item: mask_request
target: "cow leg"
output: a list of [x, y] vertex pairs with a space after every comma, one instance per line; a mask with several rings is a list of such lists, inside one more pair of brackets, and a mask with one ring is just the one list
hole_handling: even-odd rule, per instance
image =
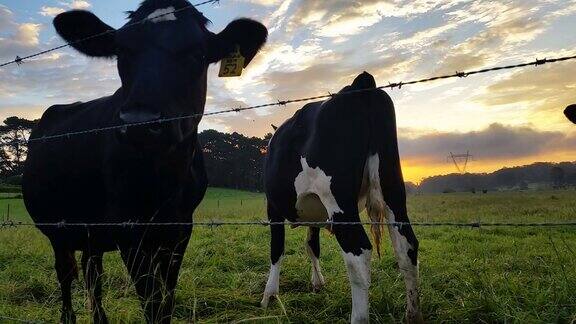
[[172, 318], [175, 301], [174, 295], [180, 269], [189, 239], [190, 235], [183, 235], [184, 239], [179, 243], [172, 245], [160, 247], [141, 246], [139, 247], [120, 247], [122, 258], [130, 274], [145, 313], [146, 319], [148, 323], [170, 323]]
[[146, 249], [142, 247], [134, 248], [123, 248], [122, 246], [121, 251], [122, 258], [129, 272], [138, 294], [143, 308], [147, 323], [159, 323], [164, 322], [168, 323], [169, 319], [167, 320], [162, 318], [162, 305], [163, 301], [166, 296], [162, 293], [163, 281], [160, 275], [160, 264], [157, 262], [158, 250]]
[[54, 247], [55, 259], [55, 268], [60, 286], [62, 300], [61, 323], [66, 324], [76, 323], [76, 317], [72, 305], [71, 288], [73, 280], [77, 279], [78, 273], [74, 252], [69, 250]]
[[[342, 250], [343, 257], [347, 267], [348, 275], [351, 287], [352, 299], [352, 304], [351, 323], [369, 323], [369, 289], [371, 281], [370, 267], [372, 246], [368, 237], [362, 225], [337, 225], [338, 220], [347, 219], [343, 217], [335, 217], [333, 230]], [[349, 220], [355, 222], [360, 222], [359, 214]]]
[[165, 298], [163, 308], [163, 313], [162, 318], [167, 319], [169, 323], [172, 317], [175, 305], [175, 294], [180, 270], [189, 241], [190, 235], [179, 243], [170, 251], [165, 250], [164, 254], [161, 258], [162, 277], [165, 278]]
[[388, 210], [388, 219], [389, 223], [400, 222], [404, 224], [400, 225], [389, 225], [389, 231], [395, 255], [400, 271], [404, 278], [406, 289], [407, 302], [406, 319], [407, 323], [424, 323], [423, 318], [420, 310], [418, 284], [418, 262], [417, 257], [419, 244], [411, 226], [403, 223], [409, 223], [408, 218], [397, 219], [392, 211]]
[[93, 253], [85, 250], [82, 255], [82, 265], [84, 278], [90, 301], [93, 317], [94, 324], [104, 324], [108, 323], [106, 315], [102, 306], [102, 284], [101, 277], [103, 273], [102, 259], [104, 254], [100, 253]]
[[316, 227], [309, 227], [308, 231], [308, 235], [305, 246], [306, 246], [306, 250], [311, 260], [312, 266], [312, 270], [311, 281], [314, 291], [318, 291], [325, 285], [325, 280], [322, 274], [319, 261], [320, 255], [320, 240], [319, 236], [320, 232], [320, 228]]
[[[269, 276], [266, 286], [263, 298], [260, 305], [264, 308], [268, 306], [270, 298], [273, 296], [278, 296], [279, 292], [279, 284], [280, 268], [284, 252], [285, 234], [285, 228], [283, 224], [270, 226], [271, 236], [271, 264]], [[268, 215], [271, 222], [282, 222], [283, 218], [276, 213], [270, 205], [268, 207]]]

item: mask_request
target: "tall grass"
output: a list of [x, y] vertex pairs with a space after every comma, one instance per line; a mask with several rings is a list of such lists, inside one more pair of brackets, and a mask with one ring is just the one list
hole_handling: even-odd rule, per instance
[[[465, 322], [570, 323], [576, 321], [576, 228], [484, 228], [416, 227], [415, 231], [421, 243], [420, 256], [422, 307], [427, 322]], [[327, 231], [321, 234], [322, 253], [321, 264], [328, 284], [320, 293], [312, 293], [310, 278], [311, 266], [304, 249], [305, 228], [287, 229], [286, 257], [282, 267], [280, 304], [277, 300], [264, 311], [258, 306], [268, 273], [269, 236], [267, 227], [243, 227], [195, 228], [182, 269], [176, 297], [175, 322], [347, 322], [351, 305], [349, 287], [345, 269], [336, 240]], [[0, 315], [24, 319], [54, 322], [59, 319], [60, 295], [53, 267], [52, 252], [47, 240], [34, 228], [0, 229]], [[508, 222], [561, 221], [576, 219], [575, 191], [555, 191], [551, 192], [514, 192], [508, 193], [431, 195], [410, 197], [408, 205], [412, 221], [504, 221]], [[393, 323], [403, 321], [405, 298], [402, 278], [397, 270], [388, 239], [384, 241], [382, 258], [372, 260], [371, 318], [374, 323]], [[117, 253], [108, 253], [104, 262], [104, 306], [111, 322], [142, 322], [143, 315], [129, 278]], [[196, 214], [196, 220], [252, 220], [266, 218], [264, 195], [212, 188]], [[91, 317], [86, 294], [80, 282], [74, 285], [74, 306], [80, 322], [90, 322]], [[4, 215], [9, 203], [12, 219], [29, 220], [20, 199], [1, 199], [0, 204], [0, 218]]]

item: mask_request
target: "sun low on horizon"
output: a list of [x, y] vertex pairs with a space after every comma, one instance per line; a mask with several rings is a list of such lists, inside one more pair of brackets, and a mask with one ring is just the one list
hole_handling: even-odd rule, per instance
[[[364, 71], [370, 72], [380, 85], [409, 81], [435, 76], [576, 54], [576, 0], [482, 1], [453, 0], [439, 1], [367, 0], [363, 1], [261, 0], [222, 0], [198, 8], [211, 22], [209, 29], [218, 33], [234, 18], [247, 17], [262, 21], [269, 29], [269, 41], [241, 77], [233, 78], [218, 78], [218, 64], [212, 65], [209, 71], [207, 112], [337, 92]], [[416, 183], [429, 176], [457, 172], [454, 162], [447, 158], [452, 154], [470, 153], [469, 172], [490, 172], [501, 168], [541, 162], [576, 161], [576, 129], [565, 118], [562, 112], [565, 107], [576, 102], [576, 61], [556, 63], [408, 86], [387, 91], [395, 103], [400, 150], [405, 179]], [[62, 49], [30, 60], [20, 65], [12, 65], [0, 68], [0, 119], [15, 116], [36, 119], [51, 105], [89, 100], [112, 94], [120, 85], [114, 60], [86, 58], [70, 49]], [[72, 9], [90, 10], [115, 29], [126, 23], [126, 11], [137, 9], [140, 0], [115, 1], [111, 0], [5, 0], [0, 3], [0, 61], [5, 62], [63, 44], [50, 23], [57, 14]], [[299, 103], [203, 118], [201, 128], [261, 137], [273, 131], [272, 125], [280, 125], [304, 104]]]

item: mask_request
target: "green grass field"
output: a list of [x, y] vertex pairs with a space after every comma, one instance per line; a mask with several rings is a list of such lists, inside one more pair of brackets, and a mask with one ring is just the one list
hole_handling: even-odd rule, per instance
[[[420, 243], [421, 301], [426, 322], [474, 323], [576, 323], [576, 228], [485, 228], [415, 227]], [[346, 322], [349, 316], [351, 302], [346, 270], [335, 239], [326, 232], [322, 233], [322, 265], [327, 284], [323, 291], [314, 294], [309, 281], [311, 266], [304, 249], [305, 228], [287, 230], [286, 257], [282, 267], [281, 286], [281, 304], [274, 300], [268, 310], [258, 308], [269, 270], [268, 228], [262, 226], [243, 227], [195, 228], [182, 270], [178, 287], [175, 322]], [[60, 296], [54, 271], [52, 252], [47, 240], [34, 228], [0, 229], [0, 316], [55, 323], [59, 318]], [[575, 191], [491, 193], [485, 195], [459, 194], [416, 196], [409, 198], [409, 209], [412, 221], [480, 221], [533, 222], [564, 221], [576, 219]], [[402, 279], [396, 267], [387, 235], [384, 240], [382, 258], [374, 256], [372, 269], [371, 306], [372, 323], [394, 323], [403, 321], [405, 292]], [[143, 316], [133, 288], [117, 253], [110, 253], [105, 258], [104, 303], [110, 322], [143, 322]], [[211, 189], [196, 215], [196, 220], [259, 220], [265, 218], [265, 203], [263, 195], [227, 190]], [[84, 289], [79, 281], [74, 287], [74, 305], [80, 323], [88, 323], [91, 317]], [[9, 203], [12, 219], [29, 220], [20, 199], [0, 199], [0, 215], [4, 215]]]

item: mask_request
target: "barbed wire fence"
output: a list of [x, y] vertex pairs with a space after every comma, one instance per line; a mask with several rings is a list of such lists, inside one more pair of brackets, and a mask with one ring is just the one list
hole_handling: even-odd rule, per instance
[[[329, 221], [323, 222], [273, 222], [266, 220], [234, 221], [212, 220], [189, 222], [172, 222], [162, 223], [129, 221], [117, 223], [78, 223], [62, 221], [55, 223], [39, 223], [11, 220], [9, 211], [6, 218], [0, 221], [0, 230], [28, 227], [69, 229], [88, 228], [115, 228], [126, 230], [144, 227], [187, 227], [194, 226], [199, 227], [216, 228], [226, 226], [242, 227], [296, 226], [330, 227], [337, 226], [351, 226], [355, 225], [370, 226], [377, 225], [399, 227], [407, 226], [424, 227], [445, 227], [468, 228], [503, 227], [521, 228], [536, 227], [541, 228], [576, 227], [576, 219], [559, 222], [482, 222], [479, 217], [473, 222], [368, 222], [364, 221], [352, 222]], [[551, 58], [547, 58], [521, 63], [468, 71], [457, 71], [452, 74], [435, 76], [408, 81], [395, 82], [369, 89], [354, 90], [341, 93], [331, 93], [293, 99], [279, 100], [272, 102], [250, 106], [231, 108], [221, 110], [162, 119], [146, 122], [111, 125], [103, 127], [59, 134], [20, 141], [21, 144], [28, 145], [35, 143], [46, 143], [50, 141], [59, 139], [64, 140], [83, 135], [95, 135], [102, 132], [149, 125], [167, 123], [180, 120], [199, 118], [258, 109], [284, 107], [290, 104], [330, 99], [339, 96], [350, 95], [388, 89], [401, 89], [406, 86], [451, 79], [462, 79], [472, 76], [491, 72], [524, 68], [529, 67], [539, 67], [543, 65], [576, 60], [576, 55]], [[18, 56], [13, 60], [0, 64], [0, 68], [11, 65], [21, 65], [34, 58], [101, 37], [116, 32], [111, 30], [25, 56]], [[171, 15], [191, 8], [220, 2], [217, 0], [208, 0], [149, 18], [125, 25], [124, 28], [129, 28], [163, 16]], [[42, 323], [38, 321], [25, 320], [0, 315], [0, 321], [4, 320], [25, 323]], [[559, 256], [558, 251], [553, 241], [550, 239], [555, 252]]]
[[[15, 139], [12, 144], [18, 144], [29, 145], [35, 143], [46, 143], [51, 140], [62, 139], [69, 139], [75, 136], [88, 135], [94, 135], [103, 132], [141, 126], [161, 124], [181, 120], [198, 118], [265, 108], [273, 108], [284, 107], [290, 104], [329, 99], [339, 96], [344, 96], [370, 92], [387, 89], [401, 89], [406, 86], [450, 79], [462, 79], [470, 76], [492, 72], [530, 67], [538, 67], [548, 64], [576, 60], [576, 55], [551, 58], [537, 59], [533, 61], [468, 71], [457, 71], [452, 74], [434, 76], [408, 81], [394, 82], [368, 89], [360, 89], [337, 93], [330, 93], [300, 98], [283, 100], [250, 106], [225, 109], [211, 112], [199, 113], [150, 121], [133, 123], [127, 123], [58, 134], [20, 141]], [[280, 223], [261, 220], [253, 221], [233, 222], [214, 220], [200, 222], [146, 223], [131, 222], [113, 223], [68, 223], [64, 220], [57, 223], [43, 223], [17, 222], [7, 218], [0, 223], [0, 229], [22, 227], [36, 227], [41, 228], [52, 227], [63, 228], [86, 227], [111, 227], [128, 228], [158, 226], [162, 227], [171, 226], [203, 226], [212, 228], [222, 226], [271, 226], [280, 225], [303, 226], [315, 226], [320, 227], [350, 225], [366, 225], [411, 226], [434, 227], [438, 226], [451, 227], [545, 227], [576, 226], [576, 221], [558, 222], [515, 223], [505, 222], [482, 223], [479, 219], [473, 222], [414, 222], [410, 223], [396, 222], [294, 222]], [[17, 56], [14, 60], [0, 64], [0, 68], [13, 64], [20, 65], [33, 58], [116, 32], [116, 30], [111, 30], [97, 34], [42, 51], [37, 53], [22, 57]], [[130, 28], [161, 17], [170, 15], [207, 4], [219, 3], [219, 0], [207, 0], [158, 15], [127, 24], [122, 28]]]
[[475, 228], [488, 227], [569, 227], [576, 226], [576, 221], [554, 222], [483, 222], [476, 221], [472, 222], [383, 222], [357, 221], [342, 221], [308, 222], [304, 221], [288, 222], [275, 222], [264, 220], [240, 221], [230, 221], [214, 220], [190, 222], [139, 222], [129, 221], [117, 223], [77, 223], [62, 221], [56, 223], [30, 222], [26, 222], [10, 220], [5, 220], [0, 223], [0, 229], [23, 227], [52, 228], [66, 229], [81, 228], [120, 228], [128, 230], [140, 227], [204, 227], [215, 228], [225, 226], [233, 226], [237, 227], [244, 226], [281, 226], [279, 225], [294, 226], [329, 227], [338, 226], [367, 225], [377, 225], [390, 226], [402, 228], [404, 226], [429, 227], [458, 227], [462, 228], [467, 227]]
[[44, 323], [43, 321], [29, 320], [12, 317], [0, 315], [0, 323], [4, 323], [2, 322], [5, 321], [8, 323], [12, 322], [13, 323], [35, 324], [39, 324]]
[[532, 66], [537, 67], [547, 64], [576, 60], [576, 55], [546, 59], [537, 59], [533, 61], [511, 65], [497, 66], [490, 68], [461, 72], [458, 71], [452, 74], [436, 76], [404, 82], [397, 82], [373, 88], [353, 90], [339, 93], [331, 93], [294, 99], [280, 100], [273, 102], [263, 104], [244, 107], [231, 108], [210, 112], [192, 114], [143, 122], [131, 123], [127, 123], [58, 134], [30, 139], [26, 141], [22, 141], [22, 144], [28, 144], [41, 142], [45, 142], [58, 139], [66, 139], [75, 136], [95, 134], [108, 131], [124, 129], [141, 126], [156, 125], [182, 120], [193, 119], [231, 113], [239, 113], [245, 111], [266, 108], [273, 108], [284, 107], [289, 104], [307, 102], [328, 99], [340, 96], [345, 96], [387, 89], [401, 89], [406, 86], [442, 80], [458, 78], [462, 79], [469, 76], [497, 71], [516, 69]]

